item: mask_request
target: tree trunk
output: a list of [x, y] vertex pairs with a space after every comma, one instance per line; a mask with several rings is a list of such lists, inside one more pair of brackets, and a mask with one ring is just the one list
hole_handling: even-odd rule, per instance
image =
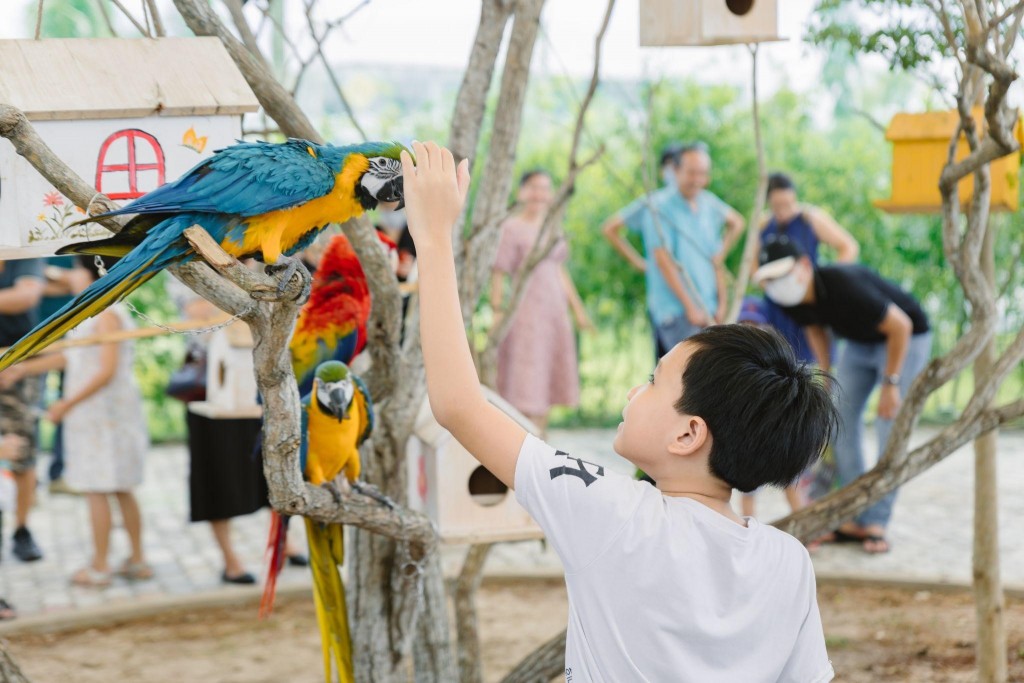
[[[1007, 641], [1004, 619], [1004, 597], [1000, 576], [997, 470], [997, 430], [991, 430], [974, 441], [975, 457], [973, 563], [973, 573], [977, 620], [977, 637], [976, 652], [979, 681], [986, 683], [1004, 683], [1007, 679]], [[988, 342], [974, 364], [975, 387], [979, 387], [990, 374], [997, 357], [994, 338]], [[990, 286], [995, 284], [993, 243], [995, 224], [989, 226], [983, 246], [981, 266]]]
[[481, 683], [483, 677], [475, 600], [476, 593], [481, 581], [486, 558], [493, 544], [485, 543], [470, 546], [455, 585], [454, 599], [456, 618], [458, 657], [460, 683]]

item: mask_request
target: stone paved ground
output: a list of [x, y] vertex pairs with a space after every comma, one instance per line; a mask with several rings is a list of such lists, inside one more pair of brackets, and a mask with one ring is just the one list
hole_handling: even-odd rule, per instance
[[[64, 612], [167, 596], [221, 596], [237, 589], [220, 583], [221, 561], [207, 525], [187, 522], [187, 456], [183, 446], [155, 447], [147, 463], [146, 480], [138, 495], [144, 512], [146, 550], [157, 575], [153, 580], [131, 584], [118, 578], [104, 590], [72, 588], [67, 576], [89, 560], [89, 531], [84, 499], [70, 496], [49, 496], [43, 488], [30, 524], [47, 557], [42, 562], [22, 564], [10, 556], [10, 524], [4, 529], [3, 559], [0, 563], [0, 594], [16, 604], [22, 615]], [[867, 556], [854, 547], [827, 546], [813, 557], [819, 574], [846, 573], [966, 582], [970, 579], [972, 457], [968, 446], [906, 486], [899, 497], [890, 535], [894, 550], [886, 556]], [[1000, 436], [1000, 501], [1004, 581], [1009, 585], [1024, 586], [1024, 535], [1019, 528], [1024, 517], [1024, 432], [1008, 432]], [[538, 540], [498, 545], [487, 562], [488, 573], [551, 574], [561, 570], [556, 556]], [[549, 440], [564, 450], [619, 471], [629, 472], [630, 466], [610, 451], [612, 432], [605, 430], [555, 431]], [[260, 573], [269, 515], [265, 510], [234, 521], [235, 544], [250, 571]], [[759, 518], [770, 521], [786, 511], [785, 501], [777, 491], [759, 493]], [[127, 555], [127, 540], [122, 530], [115, 529], [111, 557], [116, 562]], [[307, 570], [286, 568], [281, 585], [308, 585]], [[445, 567], [454, 572], [465, 550], [457, 547], [445, 550]], [[45, 458], [39, 469], [45, 473]]]

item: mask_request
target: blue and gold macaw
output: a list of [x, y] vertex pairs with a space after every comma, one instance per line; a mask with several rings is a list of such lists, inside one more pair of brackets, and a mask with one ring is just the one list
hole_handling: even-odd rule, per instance
[[373, 208], [381, 201], [403, 201], [403, 187], [399, 154], [405, 147], [393, 142], [370, 142], [349, 146], [320, 145], [294, 138], [283, 143], [241, 143], [219, 150], [176, 181], [162, 186], [117, 210], [82, 221], [87, 222], [122, 214], [137, 214], [121, 232], [108, 239], [71, 245], [57, 251], [61, 254], [94, 254], [121, 258], [107, 274], [13, 345], [0, 359], [0, 371], [48, 346], [70, 329], [114, 303], [169, 266], [186, 262], [197, 256], [183, 234], [192, 225], [201, 225], [232, 257], [261, 257], [267, 264], [279, 266], [283, 259], [290, 276], [300, 263], [288, 257], [309, 245], [327, 224], [343, 222]]
[[[373, 430], [374, 412], [370, 394], [361, 380], [343, 362], [332, 360], [321, 363], [316, 369], [311, 391], [302, 399], [300, 460], [305, 479], [314, 485], [332, 487], [334, 479], [343, 472], [350, 483], [355, 484], [361, 469], [358, 448]], [[309, 562], [313, 578], [315, 603], [323, 650], [326, 682], [332, 682], [332, 668], [336, 666], [340, 683], [354, 682], [351, 645], [344, 586], [338, 568], [344, 561], [344, 530], [341, 524], [322, 524], [306, 518], [305, 522], [309, 547]], [[288, 518], [274, 515], [270, 541], [271, 567], [261, 606], [261, 616], [268, 614], [272, 607], [276, 575], [283, 561], [284, 541]]]

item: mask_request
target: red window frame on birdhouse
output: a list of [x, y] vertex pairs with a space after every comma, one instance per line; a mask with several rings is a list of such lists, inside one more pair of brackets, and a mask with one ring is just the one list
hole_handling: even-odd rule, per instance
[[[165, 184], [165, 158], [161, 147], [155, 136], [138, 129], [126, 129], [115, 132], [106, 139], [102, 145], [98, 156], [95, 185], [98, 192], [103, 192], [102, 183], [104, 174], [112, 172], [128, 172], [129, 191], [109, 193], [108, 197], [115, 200], [135, 199], [146, 193], [138, 189], [137, 171], [156, 170], [158, 175], [157, 186]], [[126, 138], [128, 159], [126, 164], [108, 164], [104, 163], [108, 151], [112, 144], [121, 138]], [[141, 141], [148, 143], [155, 153], [156, 163], [137, 163], [136, 145]]]

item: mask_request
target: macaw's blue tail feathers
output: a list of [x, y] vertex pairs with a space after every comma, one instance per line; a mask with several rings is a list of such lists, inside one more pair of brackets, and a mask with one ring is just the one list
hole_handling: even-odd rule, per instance
[[96, 315], [146, 282], [157, 273], [157, 269], [149, 270], [159, 254], [154, 254], [146, 260], [124, 259], [116, 264], [107, 275], [97, 280], [78, 296], [40, 324], [11, 347], [0, 358], [0, 371], [39, 352], [85, 320]]
[[345, 590], [338, 568], [344, 562], [344, 530], [342, 525], [327, 525], [305, 518], [310, 553], [309, 557], [314, 586], [314, 598], [324, 657], [325, 679], [328, 683], [335, 680], [332, 676], [332, 663], [337, 669], [339, 683], [354, 683], [352, 651], [347, 613]]

